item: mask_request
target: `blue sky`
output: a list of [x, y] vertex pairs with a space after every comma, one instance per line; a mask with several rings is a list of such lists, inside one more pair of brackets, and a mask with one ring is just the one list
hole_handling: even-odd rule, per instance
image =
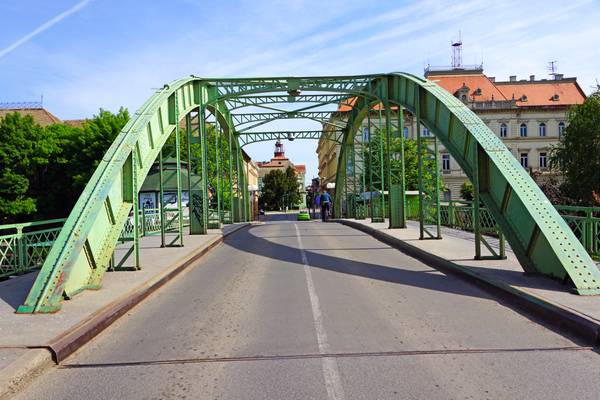
[[[0, 102], [37, 100], [43, 93], [45, 107], [62, 119], [84, 118], [93, 115], [101, 107], [112, 111], [123, 105], [133, 113], [157, 87], [174, 79], [191, 74], [214, 77], [292, 75], [334, 75], [403, 71], [422, 74], [424, 65], [448, 65], [450, 61], [450, 42], [461, 29], [464, 46], [463, 62], [468, 65], [483, 61], [486, 74], [505, 81], [510, 74], [525, 78], [532, 74], [546, 77], [548, 61], [557, 60], [560, 74], [577, 77], [582, 88], [589, 93], [600, 74], [600, 2], [592, 0], [554, 1], [524, 1], [442, 0], [438, 1], [298, 0], [277, 1], [125, 0], [52, 0], [0, 0]], [[294, 162], [307, 164], [309, 178], [317, 175], [316, 141], [296, 141], [285, 145], [287, 153]], [[272, 154], [272, 142], [249, 145], [246, 149], [255, 160], [269, 159]]]

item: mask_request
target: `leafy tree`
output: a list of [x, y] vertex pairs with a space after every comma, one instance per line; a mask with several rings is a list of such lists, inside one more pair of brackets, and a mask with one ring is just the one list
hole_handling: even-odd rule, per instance
[[267, 209], [272, 210], [282, 209], [287, 205], [293, 205], [298, 203], [299, 199], [298, 183], [295, 171], [290, 167], [288, 167], [285, 172], [280, 170], [274, 170], [265, 175], [263, 179], [263, 187], [260, 202], [265, 205]]
[[473, 189], [473, 185], [470, 181], [466, 181], [461, 185], [460, 192], [461, 196], [464, 200], [468, 201], [472, 201], [474, 197]]
[[565, 181], [560, 189], [579, 204], [593, 206], [600, 190], [600, 86], [597, 91], [587, 98], [583, 104], [573, 106], [568, 113], [568, 124], [558, 145], [551, 151], [551, 167], [560, 171], [565, 175]]
[[74, 127], [63, 124], [56, 124], [43, 128], [36, 124], [30, 116], [22, 116], [17, 113], [9, 114], [0, 121], [0, 209], [0, 219], [3, 223], [61, 217], [67, 216], [105, 153], [129, 118], [127, 110], [121, 108], [116, 115], [101, 109], [98, 115], [85, 122], [83, 127]]
[[18, 113], [10, 113], [0, 120], [0, 174], [0, 222], [5, 223], [13, 222], [36, 212], [39, 199], [31, 194], [31, 182], [39, 169], [45, 168], [48, 164], [50, 155], [56, 151], [53, 141], [44, 134], [44, 129], [34, 122], [31, 116], [22, 116]]

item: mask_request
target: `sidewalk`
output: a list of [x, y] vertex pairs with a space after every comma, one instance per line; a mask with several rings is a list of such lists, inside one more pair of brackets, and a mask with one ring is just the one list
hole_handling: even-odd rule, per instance
[[[372, 223], [368, 219], [364, 220], [343, 219], [339, 222], [367, 232], [414, 257], [419, 258], [426, 262], [432, 262], [435, 266], [466, 277], [472, 281], [504, 292], [502, 297], [517, 303], [529, 302], [519, 305], [538, 314], [542, 311], [548, 312], [553, 315], [540, 315], [544, 318], [550, 317], [555, 323], [579, 332], [573, 332], [597, 341], [600, 336], [600, 296], [581, 296], [570, 292], [568, 287], [555, 280], [541, 276], [526, 275], [507, 242], [506, 251], [507, 260], [474, 260], [475, 250], [474, 234], [442, 226], [442, 240], [419, 240], [419, 224], [415, 221], [407, 221], [407, 229], [388, 229], [388, 222]], [[488, 238], [490, 245], [497, 248], [499, 240]], [[486, 248], [482, 245], [482, 255], [489, 255]], [[569, 326], [575, 321], [579, 326]], [[532, 310], [539, 307], [543, 310]]]
[[[38, 273], [31, 273], [8, 280], [0, 282], [0, 399], [7, 387], [36, 369], [52, 363], [51, 352], [64, 351], [64, 357], [94, 336], [125, 312], [178, 273], [213, 246], [221, 242], [222, 238], [249, 224], [225, 225], [222, 230], [211, 229], [207, 235], [184, 235], [184, 247], [172, 247], [160, 248], [160, 236], [147, 236], [140, 240], [140, 258], [141, 270], [106, 272], [103, 281], [103, 287], [96, 291], [86, 290], [71, 300], [63, 302], [61, 310], [54, 314], [15, 314], [15, 310], [25, 299]], [[119, 244], [115, 252], [115, 259], [117, 263], [126, 255], [132, 243]], [[123, 263], [124, 267], [131, 266], [133, 262], [131, 253]], [[171, 234], [167, 236], [167, 243], [172, 242], [176, 237]], [[81, 334], [87, 335], [84, 341], [80, 338]], [[84, 332], [94, 329], [92, 333]]]

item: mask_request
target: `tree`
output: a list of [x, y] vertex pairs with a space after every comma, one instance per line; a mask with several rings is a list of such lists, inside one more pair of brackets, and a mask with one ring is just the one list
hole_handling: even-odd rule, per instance
[[54, 124], [44, 128], [36, 124], [30, 116], [22, 116], [17, 113], [8, 114], [0, 122], [0, 201], [0, 219], [2, 223], [64, 217], [69, 213], [102, 158], [129, 118], [127, 110], [121, 108], [116, 115], [101, 109], [99, 114], [84, 123], [83, 127], [74, 127], [63, 124]]
[[472, 201], [474, 197], [473, 189], [473, 185], [470, 181], [466, 181], [461, 185], [460, 192], [461, 196], [464, 200], [468, 201]]
[[274, 170], [265, 175], [263, 179], [263, 187], [260, 202], [265, 205], [267, 209], [272, 210], [283, 209], [286, 205], [290, 206], [298, 203], [299, 199], [298, 184], [295, 171], [290, 167], [288, 167], [285, 172], [280, 170]]
[[5, 223], [13, 222], [36, 212], [39, 199], [31, 194], [31, 181], [39, 169], [48, 165], [49, 157], [55, 150], [52, 139], [46, 136], [42, 127], [35, 123], [31, 116], [22, 116], [18, 113], [10, 113], [0, 120], [0, 174], [0, 222]]
[[591, 206], [595, 204], [595, 194], [600, 194], [600, 86], [597, 91], [587, 98], [583, 104], [573, 106], [569, 111], [567, 116], [568, 122], [567, 127], [557, 146], [552, 149], [550, 161], [553, 169], [558, 170], [564, 174], [565, 180], [561, 187], [562, 192], [580, 204]]

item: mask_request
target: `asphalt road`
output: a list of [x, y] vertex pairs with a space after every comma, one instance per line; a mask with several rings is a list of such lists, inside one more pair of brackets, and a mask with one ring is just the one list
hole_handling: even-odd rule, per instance
[[446, 276], [359, 231], [333, 223], [287, 221], [280, 219], [235, 233], [193, 267], [138, 306], [60, 366], [37, 378], [18, 399], [421, 399], [598, 399], [600, 384], [600, 355], [504, 306], [479, 289], [451, 276]]

